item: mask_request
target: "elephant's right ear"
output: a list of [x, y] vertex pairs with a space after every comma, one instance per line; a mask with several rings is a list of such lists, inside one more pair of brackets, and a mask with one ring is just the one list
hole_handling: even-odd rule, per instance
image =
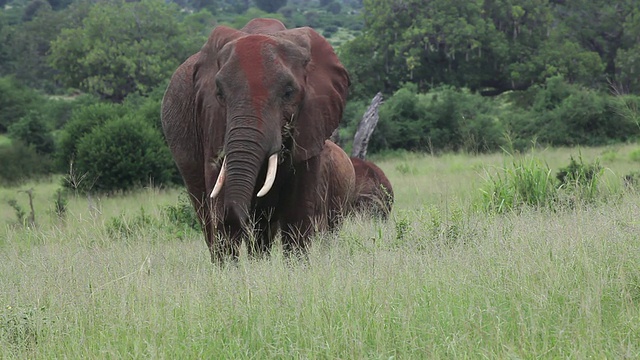
[[193, 80], [195, 95], [196, 117], [204, 120], [204, 131], [208, 132], [213, 139], [214, 152], [221, 149], [224, 137], [225, 129], [225, 121], [212, 121], [218, 117], [224, 117], [224, 113], [216, 98], [216, 90], [215, 77], [219, 70], [219, 52], [226, 44], [246, 34], [234, 29], [224, 26], [217, 26], [212, 32], [204, 46], [200, 50], [198, 58], [194, 65]]

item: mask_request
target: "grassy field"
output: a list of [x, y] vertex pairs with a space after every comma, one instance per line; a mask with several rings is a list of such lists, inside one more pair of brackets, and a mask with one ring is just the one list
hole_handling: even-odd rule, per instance
[[[243, 255], [239, 262], [223, 268], [212, 266], [200, 233], [167, 223], [165, 209], [183, 203], [180, 190], [146, 189], [132, 195], [107, 198], [69, 197], [65, 218], [56, 216], [54, 200], [61, 178], [0, 191], [0, 358], [376, 358], [617, 358], [640, 358], [640, 194], [623, 187], [621, 177], [640, 168], [640, 145], [622, 145], [617, 147], [537, 150], [534, 154], [554, 171], [568, 164], [571, 155], [593, 162], [597, 157], [605, 168], [600, 186], [613, 195], [590, 204], [551, 210], [527, 208], [498, 215], [474, 210], [486, 180], [513, 161], [503, 154], [472, 156], [460, 154], [437, 156], [406, 154], [376, 159], [393, 183], [397, 201], [391, 218], [386, 223], [352, 216], [339, 233], [317, 238], [306, 260], [287, 260], [277, 250], [269, 259], [249, 259]], [[27, 188], [34, 190], [35, 229], [17, 225], [16, 209], [6, 203], [11, 198], [28, 214]]]

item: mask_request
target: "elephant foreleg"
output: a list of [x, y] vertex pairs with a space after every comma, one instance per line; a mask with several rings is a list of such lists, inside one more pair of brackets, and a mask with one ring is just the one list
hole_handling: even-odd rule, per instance
[[328, 227], [326, 209], [327, 183], [319, 176], [321, 164], [319, 157], [315, 157], [295, 168], [295, 176], [290, 187], [289, 196], [284, 199], [283, 213], [281, 219], [282, 241], [285, 253], [298, 252], [303, 252], [307, 249], [309, 240], [319, 231], [326, 231]]

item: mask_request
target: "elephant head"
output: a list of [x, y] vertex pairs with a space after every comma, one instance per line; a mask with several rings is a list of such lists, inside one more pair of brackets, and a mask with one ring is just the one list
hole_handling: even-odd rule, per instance
[[268, 19], [258, 19], [252, 21], [239, 31], [221, 25], [214, 29], [193, 65], [194, 110], [203, 127], [202, 136], [207, 139], [203, 145], [207, 189], [211, 198], [222, 198], [225, 221], [241, 222], [247, 220], [255, 198], [266, 195], [270, 190], [277, 172], [277, 166], [285, 162], [291, 164], [303, 162], [319, 154], [341, 118], [349, 83], [348, 76], [329, 43], [311, 28], [286, 29], [280, 21]]

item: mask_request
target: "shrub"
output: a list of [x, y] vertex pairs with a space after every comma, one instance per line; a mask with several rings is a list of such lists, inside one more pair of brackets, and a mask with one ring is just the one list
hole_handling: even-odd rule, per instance
[[604, 169], [600, 166], [598, 159], [592, 164], [584, 162], [580, 155], [577, 160], [571, 155], [569, 165], [560, 169], [555, 176], [559, 180], [558, 187], [562, 189], [575, 193], [569, 198], [573, 200], [576, 198], [583, 202], [592, 202], [596, 199], [598, 190], [598, 181]]
[[36, 91], [26, 87], [11, 77], [0, 78], [0, 133], [6, 132], [9, 126], [27, 114], [29, 110], [37, 109], [43, 100], [42, 96]]
[[426, 149], [428, 141], [427, 109], [426, 104], [418, 100], [417, 89], [414, 84], [406, 84], [382, 104], [379, 110], [379, 114], [380, 118], [376, 130], [372, 135], [369, 145], [369, 151], [374, 152], [386, 149], [396, 149], [400, 148], [410, 150], [422, 150]]
[[57, 168], [61, 171], [65, 171], [69, 168], [69, 163], [75, 158], [77, 146], [81, 139], [95, 128], [111, 120], [119, 118], [123, 116], [126, 109], [119, 105], [108, 103], [98, 103], [83, 107], [79, 107], [73, 110], [70, 120], [64, 127], [61, 133], [56, 154]]
[[324, 37], [329, 38], [333, 35], [339, 30], [337, 26], [331, 25], [328, 26], [324, 28], [323, 35]]
[[8, 186], [14, 186], [19, 184], [25, 180], [47, 175], [53, 170], [53, 164], [51, 160], [48, 156], [37, 153], [34, 146], [30, 146], [21, 141], [13, 141], [10, 145], [0, 146], [0, 184]]
[[111, 239], [129, 239], [154, 227], [159, 227], [158, 220], [146, 213], [142, 206], [138, 215], [137, 213], [132, 219], [128, 219], [124, 214], [115, 217], [111, 217], [105, 224], [105, 231]]
[[327, 11], [335, 15], [336, 15], [340, 13], [342, 9], [342, 5], [338, 2], [333, 1], [326, 6]]
[[561, 77], [548, 78], [544, 86], [534, 86], [522, 94], [512, 97], [515, 106], [514, 115], [508, 118], [508, 127], [521, 139], [528, 143], [535, 138], [539, 143], [557, 146], [590, 145], [601, 145], [617, 141], [623, 141], [640, 134], [636, 119], [630, 109], [635, 103], [631, 96], [624, 99], [612, 96], [565, 82]]
[[146, 184], [151, 180], [158, 184], [169, 183], [172, 173], [173, 161], [160, 133], [141, 119], [131, 115], [111, 120], [96, 128], [88, 134], [81, 138], [77, 146], [76, 163], [77, 171], [95, 179], [94, 189], [103, 192], [125, 191]]
[[143, 120], [148, 124], [160, 131], [162, 131], [161, 124], [161, 111], [160, 113], [163, 93], [155, 91], [148, 96], [142, 96], [137, 94], [129, 95], [126, 99], [123, 105], [127, 113], [135, 113], [137, 117]]
[[418, 94], [415, 84], [407, 84], [400, 89], [380, 107], [380, 118], [378, 129], [371, 139], [371, 151], [378, 151], [386, 149], [427, 150], [433, 151], [460, 150], [475, 152], [496, 150], [504, 143], [503, 126], [493, 101], [465, 90], [458, 90], [448, 87], [441, 87], [424, 94]]
[[30, 111], [22, 118], [9, 126], [9, 136], [13, 139], [21, 141], [28, 145], [32, 145], [38, 154], [52, 154], [54, 151], [54, 141], [50, 129], [41, 113], [34, 111]]
[[96, 97], [86, 94], [71, 98], [53, 98], [44, 102], [41, 112], [49, 125], [52, 129], [62, 129], [69, 120], [70, 120], [75, 109], [92, 105], [99, 101]]
[[353, 101], [348, 101], [345, 107], [342, 120], [340, 124], [340, 145], [345, 149], [350, 149], [353, 138], [360, 122], [370, 103], [365, 100], [351, 100]]
[[168, 205], [162, 208], [161, 211], [163, 219], [162, 222], [163, 229], [171, 233], [173, 237], [180, 239], [186, 238], [187, 236], [197, 234], [202, 230], [196, 213], [192, 205], [189, 201], [187, 193], [184, 193], [179, 196], [177, 205]]

